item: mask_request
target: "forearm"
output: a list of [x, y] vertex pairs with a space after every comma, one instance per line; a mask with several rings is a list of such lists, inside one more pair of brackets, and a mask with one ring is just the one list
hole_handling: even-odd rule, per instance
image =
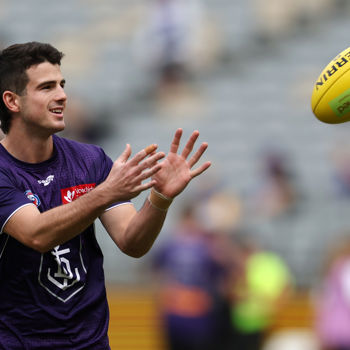
[[69, 240], [79, 234], [90, 225], [113, 203], [129, 200], [135, 197], [141, 192], [150, 188], [154, 185], [155, 181], [151, 180], [147, 182], [145, 180], [153, 176], [160, 168], [159, 160], [164, 157], [164, 153], [160, 152], [156, 152], [157, 145], [152, 144], [139, 152], [130, 159], [131, 151], [130, 145], [127, 146], [122, 154], [114, 163], [106, 179], [98, 186], [91, 191], [78, 198], [73, 202], [40, 213], [36, 207], [31, 205], [22, 207], [10, 217], [2, 231], [4, 231], [25, 245], [42, 252], [48, 251], [56, 246]]
[[135, 257], [140, 257], [146, 254], [151, 248], [159, 234], [163, 226], [167, 213], [167, 211], [160, 210], [151, 205], [148, 199], [147, 199], [142, 207], [132, 219], [129, 223], [124, 236], [124, 245], [122, 249], [125, 254]]
[[122, 205], [105, 212], [103, 214], [100, 219], [107, 232], [122, 252], [135, 258], [140, 257], [147, 253], [152, 246], [160, 231], [163, 225], [167, 212], [153, 208], [147, 198], [142, 208], [138, 211], [136, 211], [133, 205]]
[[[107, 208], [110, 202], [102, 188], [98, 186], [92, 191], [80, 197], [73, 202], [49, 210], [41, 213], [33, 206], [27, 206], [14, 214], [14, 220], [10, 220], [5, 226], [4, 231], [26, 245], [41, 252], [45, 252], [50, 250], [56, 246], [65, 242], [76, 236], [93, 223], [96, 218]], [[30, 225], [25, 223], [30, 222]]]
[[73, 202], [52, 209], [41, 214], [39, 227], [37, 233], [39, 237], [45, 237], [47, 248], [48, 251], [57, 245], [67, 241], [83, 231], [94, 222], [97, 217], [108, 207], [109, 203], [101, 190], [97, 187], [92, 191], [79, 198]]

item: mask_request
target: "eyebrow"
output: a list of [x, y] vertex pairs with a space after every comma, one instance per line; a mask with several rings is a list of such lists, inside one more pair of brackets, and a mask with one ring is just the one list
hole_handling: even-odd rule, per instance
[[[39, 88], [40, 88], [46, 85], [56, 84], [57, 82], [56, 80], [53, 80], [49, 81], [45, 81], [41, 83], [36, 87]], [[60, 86], [61, 84], [65, 84], [66, 82], [65, 78], [64, 80], [63, 78], [60, 82]]]

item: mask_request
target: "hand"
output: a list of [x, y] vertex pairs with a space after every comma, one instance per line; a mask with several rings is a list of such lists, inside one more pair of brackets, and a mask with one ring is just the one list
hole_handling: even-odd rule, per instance
[[166, 155], [162, 152], [156, 152], [157, 145], [153, 144], [138, 152], [135, 156], [130, 159], [129, 158], [131, 154], [131, 148], [128, 143], [124, 151], [114, 163], [110, 172], [104, 183], [108, 188], [106, 192], [112, 198], [112, 202], [115, 201], [132, 199], [138, 195], [143, 191], [155, 185], [156, 181], [154, 180], [144, 183], [142, 182], [152, 176], [161, 169], [161, 165], [157, 162]]
[[181, 155], [177, 154], [182, 134], [182, 129], [178, 129], [175, 134], [171, 144], [170, 151], [164, 160], [160, 163], [161, 167], [152, 177], [155, 182], [154, 188], [162, 194], [168, 197], [173, 198], [182, 192], [191, 180], [205, 171], [211, 164], [211, 162], [206, 162], [196, 169], [192, 170], [192, 167], [198, 162], [202, 155], [208, 147], [208, 143], [202, 143], [196, 152], [187, 160], [199, 135], [198, 131], [193, 132], [182, 152]]

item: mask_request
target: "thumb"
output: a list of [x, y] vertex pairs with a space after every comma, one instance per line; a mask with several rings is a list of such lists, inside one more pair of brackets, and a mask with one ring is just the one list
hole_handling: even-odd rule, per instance
[[126, 146], [124, 150], [121, 155], [120, 155], [118, 159], [122, 162], [126, 162], [130, 156], [131, 154], [131, 148], [130, 144], [126, 144]]

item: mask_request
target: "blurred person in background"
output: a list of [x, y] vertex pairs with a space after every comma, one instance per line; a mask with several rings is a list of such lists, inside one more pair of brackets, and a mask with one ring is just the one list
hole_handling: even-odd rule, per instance
[[329, 248], [321, 283], [316, 289], [315, 298], [315, 306], [316, 310], [315, 325], [316, 332], [322, 346], [321, 350], [350, 350], [350, 257], [350, 236], [344, 238], [339, 240]]
[[238, 238], [236, 243], [240, 245], [242, 262], [244, 270], [240, 277], [231, 287], [231, 293], [232, 301], [231, 314], [233, 333], [232, 341], [233, 349], [256, 350], [261, 350], [270, 327], [275, 320], [277, 312], [282, 304], [289, 296], [293, 287], [292, 277], [287, 265], [281, 257], [272, 251], [267, 251], [259, 246], [257, 239], [248, 236]]
[[199, 110], [200, 100], [193, 83], [197, 72], [209, 66], [217, 55], [219, 39], [216, 35], [212, 22], [208, 20], [205, 8], [202, 2], [198, 0], [153, 0], [147, 7], [145, 18], [135, 36], [135, 51], [137, 60], [154, 76], [156, 100], [160, 108], [171, 113], [178, 113], [180, 116], [183, 112], [192, 114]]
[[154, 261], [154, 269], [157, 274], [157, 282], [159, 286], [159, 302], [160, 310], [164, 324], [166, 339], [171, 350], [221, 350], [230, 349], [230, 325], [228, 295], [229, 280], [233, 267], [233, 260], [236, 256], [227, 240], [222, 239], [219, 233], [208, 230], [198, 218], [196, 213], [197, 203], [192, 202], [185, 205], [182, 210], [179, 223], [172, 231], [172, 235], [156, 253]]
[[285, 217], [296, 212], [300, 193], [295, 180], [295, 176], [291, 169], [291, 165], [287, 156], [281, 150], [271, 149], [265, 152], [262, 157], [262, 164], [263, 168], [261, 174], [261, 181], [252, 196], [252, 203], [253, 209], [257, 215], [269, 218], [278, 218]]
[[[190, 156], [199, 135], [197, 131], [192, 133], [181, 154], [178, 154], [183, 129], [176, 130], [168, 155], [157, 151], [157, 145], [152, 144], [131, 157], [131, 148], [128, 143], [114, 164], [100, 147], [62, 138], [55, 134], [65, 129], [64, 113], [67, 102], [65, 83], [60, 67], [63, 54], [49, 44], [30, 42], [22, 44], [14, 44], [0, 52], [0, 113], [1, 127], [5, 135], [0, 144], [0, 299], [0, 348], [18, 350], [44, 349], [71, 350], [85, 349], [110, 350], [108, 335], [109, 314], [103, 268], [103, 255], [95, 236], [94, 221], [99, 218], [114, 242], [123, 253], [136, 258], [143, 256], [152, 246], [162, 227], [173, 198], [180, 194], [192, 179], [207, 169], [211, 164], [207, 162], [192, 170], [208, 146], [205, 142]], [[151, 192], [138, 212], [130, 200], [149, 188]]]
[[348, 140], [347, 136], [341, 135], [343, 136], [338, 135], [336, 141], [331, 150], [330, 154], [330, 158], [332, 174], [332, 183], [334, 187], [335, 193], [339, 198], [346, 199], [350, 197], [350, 144]]

